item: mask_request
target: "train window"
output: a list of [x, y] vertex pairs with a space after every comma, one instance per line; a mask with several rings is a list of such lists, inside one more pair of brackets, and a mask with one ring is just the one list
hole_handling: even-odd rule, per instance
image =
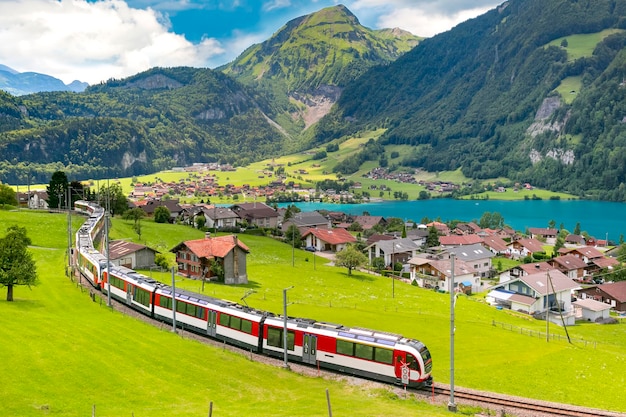
[[269, 327], [267, 333], [267, 343], [269, 346], [278, 347], [282, 347], [282, 330]]
[[171, 310], [172, 306], [172, 299], [161, 295], [159, 299], [159, 306], [163, 308], [166, 308]]
[[[272, 328], [270, 326], [268, 329], [267, 345], [270, 346], [282, 348], [284, 347], [283, 338], [283, 329]], [[295, 342], [295, 333], [292, 331], [288, 331], [287, 336], [287, 346], [288, 350], [294, 350]]]
[[352, 356], [354, 355], [354, 343], [346, 341], [341, 340], [337, 340], [336, 348], [336, 352], [340, 354]]
[[180, 313], [186, 313], [186, 303], [183, 302], [179, 300], [177, 300], [176, 303], [176, 311]]
[[149, 306], [150, 302], [150, 293], [147, 291], [143, 289], [135, 287], [134, 289], [133, 300], [145, 306]]
[[196, 306], [196, 312], [195, 317], [202, 319], [206, 318], [205, 317], [205, 311], [207, 310], [201, 307]]
[[431, 359], [431, 355], [428, 349], [424, 346], [421, 350], [420, 348], [420, 355], [422, 356], [424, 363], [429, 362], [427, 361]]
[[240, 330], [241, 326], [241, 320], [239, 317], [231, 316], [230, 323], [230, 327], [236, 330]]
[[374, 355], [374, 360], [378, 362], [389, 364], [393, 364], [393, 351], [388, 349], [379, 348], [375, 348]]
[[363, 359], [371, 360], [373, 359], [374, 347], [368, 345], [358, 344], [359, 343], [355, 344], [355, 357]]
[[414, 356], [410, 354], [407, 354], [406, 357], [406, 362], [411, 370], [415, 370], [419, 371], [419, 364], [416, 360]]
[[110, 283], [113, 287], [124, 290], [124, 281], [121, 279], [117, 277], [110, 275]]
[[241, 329], [242, 331], [247, 333], [250, 334], [252, 333], [252, 322], [248, 320], [242, 320], [241, 323]]
[[221, 313], [220, 316], [219, 323], [222, 327], [223, 326], [229, 327], [230, 320], [230, 316], [224, 313]]

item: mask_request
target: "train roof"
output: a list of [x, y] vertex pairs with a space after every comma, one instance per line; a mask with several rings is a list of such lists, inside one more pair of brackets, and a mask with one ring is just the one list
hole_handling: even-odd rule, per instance
[[[213, 306], [223, 309], [227, 309], [236, 310], [247, 314], [251, 314], [259, 317], [259, 319], [263, 317], [274, 316], [274, 314], [269, 312], [242, 305], [228, 300], [224, 300], [182, 289], [176, 288], [176, 299], [179, 300], [187, 301], [208, 307]], [[173, 287], [162, 283], [157, 292], [171, 297]]]

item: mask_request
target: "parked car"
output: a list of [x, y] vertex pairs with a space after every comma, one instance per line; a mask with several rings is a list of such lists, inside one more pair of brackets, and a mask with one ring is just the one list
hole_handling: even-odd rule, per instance
[[316, 247], [314, 246], [306, 246], [305, 249], [307, 251], [313, 252], [317, 251]]

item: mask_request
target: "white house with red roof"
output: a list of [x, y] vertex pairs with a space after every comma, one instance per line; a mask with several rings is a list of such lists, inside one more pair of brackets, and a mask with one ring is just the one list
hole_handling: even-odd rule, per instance
[[309, 228], [301, 237], [306, 240], [306, 247], [315, 247], [317, 251], [327, 251], [338, 252], [345, 248], [347, 244], [356, 242], [356, 238], [346, 230], [341, 228], [327, 229]]
[[203, 239], [191, 240], [180, 243], [170, 251], [176, 254], [176, 260], [178, 264], [178, 273], [191, 278], [202, 279], [223, 279], [226, 284], [244, 284], [248, 282], [246, 266], [246, 257], [249, 252], [249, 248], [234, 235], [229, 235], [211, 238], [209, 234]]
[[509, 251], [511, 258], [516, 259], [523, 258], [527, 256], [532, 256], [533, 253], [538, 252], [544, 252], [543, 245], [539, 240], [532, 238], [522, 238], [516, 240], [512, 242], [508, 245]]

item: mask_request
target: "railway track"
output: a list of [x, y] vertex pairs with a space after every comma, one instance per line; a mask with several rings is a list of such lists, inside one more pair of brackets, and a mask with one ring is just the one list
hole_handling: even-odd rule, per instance
[[[625, 417], [626, 414], [557, 403], [553, 403], [524, 398], [459, 388], [455, 388], [454, 393], [455, 403], [457, 399], [464, 402], [479, 404], [497, 410], [502, 410], [503, 415], [548, 416], [589, 417]], [[424, 388], [423, 391], [427, 391], [433, 394], [443, 396], [450, 396], [450, 388], [441, 384], [437, 384], [433, 387]]]

